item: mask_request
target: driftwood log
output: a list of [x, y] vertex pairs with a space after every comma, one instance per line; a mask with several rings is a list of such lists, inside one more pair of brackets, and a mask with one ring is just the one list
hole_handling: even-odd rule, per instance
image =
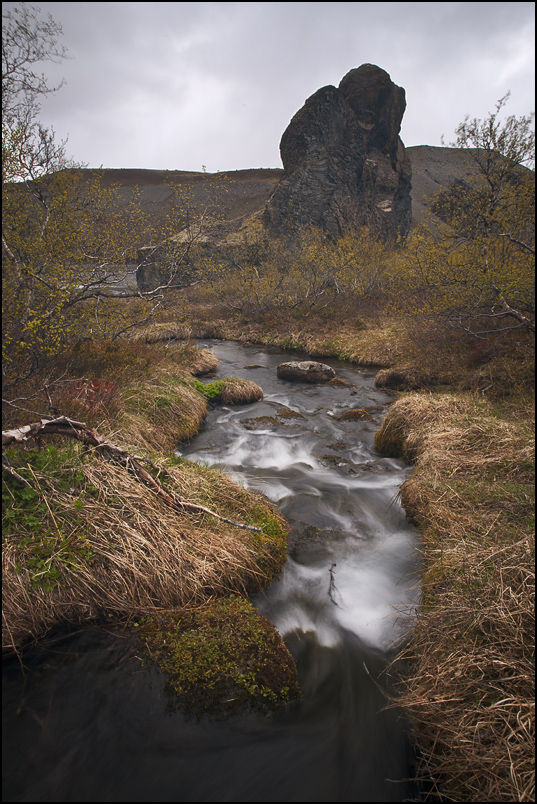
[[[208, 514], [219, 520], [240, 528], [261, 532], [261, 528], [245, 524], [222, 516], [204, 506], [184, 501], [169, 491], [140, 463], [143, 462], [156, 469], [147, 458], [136, 456], [121, 448], [109, 440], [104, 438], [93, 428], [64, 416], [60, 416], [54, 419], [44, 419], [19, 428], [2, 431], [2, 447], [17, 443], [21, 443], [47, 435], [62, 435], [76, 439], [84, 445], [85, 449], [94, 451], [103, 459], [120, 465], [133, 474], [173, 508], [177, 510]], [[29, 485], [10, 465], [7, 459], [3, 454], [2, 467], [18, 482]]]

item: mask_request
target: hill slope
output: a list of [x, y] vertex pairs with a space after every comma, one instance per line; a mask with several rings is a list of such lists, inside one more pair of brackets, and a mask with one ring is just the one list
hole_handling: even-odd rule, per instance
[[[278, 168], [258, 168], [224, 172], [215, 174], [183, 171], [139, 169], [105, 169], [101, 171], [105, 186], [118, 185], [127, 204], [134, 187], [139, 187], [141, 203], [147, 211], [158, 216], [166, 213], [170, 208], [174, 188], [179, 188], [195, 209], [201, 209], [209, 199], [218, 205], [219, 212], [227, 222], [240, 221], [262, 210], [284, 172]], [[470, 171], [465, 152], [459, 149], [422, 145], [406, 148], [412, 164], [412, 224], [421, 223], [428, 209], [432, 196], [455, 179], [462, 177]], [[93, 173], [93, 169], [86, 169], [85, 173]]]

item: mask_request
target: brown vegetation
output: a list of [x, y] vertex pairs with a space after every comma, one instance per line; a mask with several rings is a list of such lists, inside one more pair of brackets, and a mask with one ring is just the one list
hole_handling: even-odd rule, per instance
[[[101, 460], [92, 452], [98, 442], [84, 441], [86, 452], [62, 442], [39, 451], [30, 448], [32, 444], [8, 447], [3, 487], [4, 542], [4, 649], [16, 650], [56, 629], [93, 621], [118, 622], [155, 609], [176, 608], [234, 592], [243, 593], [259, 588], [277, 572], [285, 558], [287, 528], [270, 504], [236, 486], [221, 473], [161, 457], [198, 432], [207, 410], [207, 399], [197, 388], [193, 374], [203, 374], [217, 366], [215, 355], [188, 342], [165, 348], [126, 341], [113, 343], [85, 342], [66, 361], [63, 380], [50, 388], [38, 389], [30, 403], [45, 410], [50, 406], [83, 421], [131, 451], [120, 465]], [[262, 390], [252, 382], [228, 380], [228, 405], [262, 397]], [[5, 405], [5, 422], [14, 427], [28, 423], [28, 410], [15, 402]], [[150, 488], [132, 473], [140, 452], [155, 461], [140, 472], [157, 474]], [[176, 511], [156, 489], [156, 481], [185, 503]], [[55, 429], [50, 421], [25, 432], [30, 441]], [[246, 520], [261, 521], [246, 537], [240, 524]], [[82, 424], [72, 431], [91, 432]]]
[[[248, 594], [258, 589], [280, 569], [285, 558], [287, 528], [283, 520], [262, 497], [245, 492], [222, 473], [186, 462], [162, 461], [136, 473], [137, 460], [120, 450], [125, 461], [102, 460], [111, 450], [83, 450], [61, 444], [38, 453], [21, 447], [7, 451], [11, 471], [5, 479], [5, 494], [11, 497], [10, 515], [4, 522], [3, 578], [4, 592], [4, 651], [17, 650], [55, 630], [91, 622], [123, 622], [157, 610], [182, 607], [200, 603], [213, 597], [234, 593]], [[145, 473], [152, 483], [143, 483], [139, 475]]]
[[229, 378], [224, 382], [221, 392], [221, 402], [225, 405], [236, 405], [249, 404], [263, 399], [263, 391], [255, 382], [237, 378]]
[[376, 438], [377, 449], [416, 464], [414, 472], [401, 489], [401, 499], [407, 514], [421, 529], [424, 559], [422, 604], [409, 645], [398, 658], [408, 660], [409, 671], [396, 702], [411, 714], [420, 748], [423, 779], [434, 779], [434, 790], [446, 801], [533, 801], [534, 792], [534, 462], [533, 411], [531, 405], [496, 403], [471, 395], [432, 395], [412, 394], [401, 398], [392, 406]]
[[[452, 181], [446, 166], [470, 156], [474, 164], [448, 192], [425, 205], [438, 214], [397, 249], [386, 249], [368, 228], [335, 242], [320, 232], [306, 232], [295, 252], [269, 240], [255, 222], [282, 172], [255, 170], [211, 177], [179, 171], [105, 171], [102, 187], [94, 170], [67, 171], [64, 146], [37, 123], [40, 95], [50, 91], [30, 69], [36, 50], [44, 60], [63, 57], [55, 48], [56, 23], [39, 28], [33, 11], [23, 10], [24, 26], [7, 13], [23, 47], [23, 58], [7, 76], [4, 176], [3, 371], [10, 398], [2, 404], [8, 426], [15, 427], [44, 413], [81, 415], [90, 426], [102, 425], [104, 436], [120, 433], [126, 446], [152, 454], [151, 472], [171, 498], [188, 501], [182, 510], [143, 484], [128, 458], [122, 465], [60, 442], [35, 451], [20, 446], [7, 451], [3, 487], [4, 648], [15, 651], [55, 629], [90, 622], [130, 621], [141, 614], [171, 609], [187, 627], [197, 617], [192, 611], [236, 591], [244, 595], [268, 582], [285, 561], [286, 525], [268, 502], [239, 488], [219, 472], [153, 457], [196, 433], [205, 414], [207, 394], [191, 376], [215, 367], [189, 343], [165, 350], [161, 340], [213, 337], [278, 346], [316, 358], [331, 356], [380, 370], [378, 385], [417, 392], [397, 399], [376, 438], [377, 449], [416, 464], [401, 492], [403, 505], [424, 536], [423, 601], [412, 638], [402, 654], [410, 668], [398, 699], [413, 718], [424, 774], [443, 800], [534, 801], [533, 499], [534, 467], [529, 396], [533, 390], [534, 272], [534, 172], [520, 169], [535, 156], [531, 117], [497, 119], [508, 95], [484, 121], [466, 119], [456, 131], [458, 149], [417, 149], [415, 183], [421, 197]], [[135, 249], [167, 242], [178, 276], [186, 271], [190, 249], [223, 219], [220, 236], [234, 247], [200, 260], [205, 285], [163, 298], [117, 298], [118, 272], [135, 263]], [[260, 389], [231, 379], [213, 386], [214, 395], [229, 404], [254, 400]], [[149, 321], [162, 303], [164, 316], [127, 342], [123, 336]], [[254, 529], [240, 528], [228, 519], [247, 521]], [[157, 629], [154, 654], [163, 646]], [[88, 339], [94, 326], [101, 340]]]

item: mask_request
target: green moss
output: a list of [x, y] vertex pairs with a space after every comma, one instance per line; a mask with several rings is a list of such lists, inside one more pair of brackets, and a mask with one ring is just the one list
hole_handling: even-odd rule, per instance
[[225, 715], [244, 710], [271, 711], [279, 709], [300, 696], [294, 662], [272, 624], [258, 613], [254, 606], [242, 597], [233, 596], [214, 601], [195, 609], [163, 612], [146, 618], [139, 635], [140, 648], [167, 676], [166, 687], [170, 697], [170, 708], [180, 707], [192, 715]]
[[206, 384], [198, 380], [194, 380], [194, 386], [197, 391], [204, 395], [207, 400], [211, 402], [216, 403], [220, 401], [223, 387], [227, 381], [227, 379], [223, 379], [219, 380], [215, 380], [210, 383]]
[[[40, 450], [8, 449], [5, 454], [11, 466], [19, 476], [28, 482], [35, 482], [35, 473], [48, 472], [51, 480], [46, 488], [41, 488], [41, 495], [35, 488], [26, 486], [4, 470], [2, 484], [2, 529], [3, 539], [16, 538], [19, 555], [18, 571], [22, 571], [23, 566], [28, 573], [31, 586], [49, 593], [59, 585], [62, 571], [81, 561], [91, 562], [93, 556], [90, 544], [86, 538], [83, 519], [79, 514], [83, 511], [85, 494], [94, 495], [94, 487], [86, 487], [80, 464], [81, 458], [77, 448], [70, 444], [61, 449], [53, 445], [47, 445]], [[54, 500], [49, 500], [51, 490], [56, 494], [68, 494], [73, 500], [72, 513], [67, 527], [58, 514]]]
[[303, 347], [300, 341], [296, 340], [289, 336], [285, 336], [281, 338], [280, 343], [281, 348], [292, 351], [302, 351]]

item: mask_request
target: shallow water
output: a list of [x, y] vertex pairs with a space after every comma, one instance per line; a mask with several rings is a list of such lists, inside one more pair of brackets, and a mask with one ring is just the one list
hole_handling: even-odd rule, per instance
[[[218, 377], [233, 375], [253, 380], [264, 389], [264, 399], [250, 406], [213, 408], [202, 431], [189, 446], [176, 451], [190, 459], [222, 467], [247, 488], [259, 491], [275, 502], [293, 528], [293, 542], [283, 576], [255, 601], [263, 613], [270, 617], [284, 637], [298, 630], [313, 635], [322, 646], [333, 646], [346, 639], [349, 631], [372, 648], [386, 650], [408, 627], [408, 620], [399, 616], [400, 611], [407, 611], [416, 603], [416, 534], [407, 522], [396, 495], [409, 470], [402, 462], [380, 456], [374, 448], [374, 437], [392, 396], [374, 387], [374, 372], [353, 369], [346, 364], [330, 361], [340, 379], [353, 384], [350, 388], [287, 382], [276, 377], [276, 365], [295, 356], [232, 343], [205, 342], [219, 357]], [[372, 421], [337, 421], [336, 417], [350, 408], [371, 408]], [[289, 417], [290, 410], [301, 416]]]
[[[389, 660], [391, 645], [408, 630], [417, 596], [416, 535], [407, 523], [395, 494], [409, 471], [402, 463], [378, 456], [372, 443], [390, 397], [373, 387], [374, 373], [358, 371], [335, 361], [328, 361], [353, 387], [337, 388], [285, 382], [276, 378], [276, 365], [297, 356], [232, 343], [205, 341], [220, 359], [218, 376], [241, 376], [259, 383], [265, 392], [264, 400], [253, 405], [212, 409], [199, 436], [178, 451], [190, 459], [223, 466], [243, 485], [268, 495], [288, 519], [293, 529], [288, 561], [280, 577], [254, 601], [262, 613], [273, 620], [296, 660], [304, 701], [275, 717], [248, 715], [221, 721], [194, 722], [167, 710], [162, 677], [153, 670], [142, 669], [133, 640], [101, 630], [89, 630], [25, 654], [25, 675], [14, 659], [4, 663], [4, 801], [402, 801], [413, 792], [407, 782], [413, 760], [402, 713], [385, 707], [383, 670]], [[351, 407], [378, 406], [372, 421], [336, 422], [335, 417]], [[280, 422], [254, 421], [264, 415]], [[290, 419], [289, 411], [302, 414]]]

